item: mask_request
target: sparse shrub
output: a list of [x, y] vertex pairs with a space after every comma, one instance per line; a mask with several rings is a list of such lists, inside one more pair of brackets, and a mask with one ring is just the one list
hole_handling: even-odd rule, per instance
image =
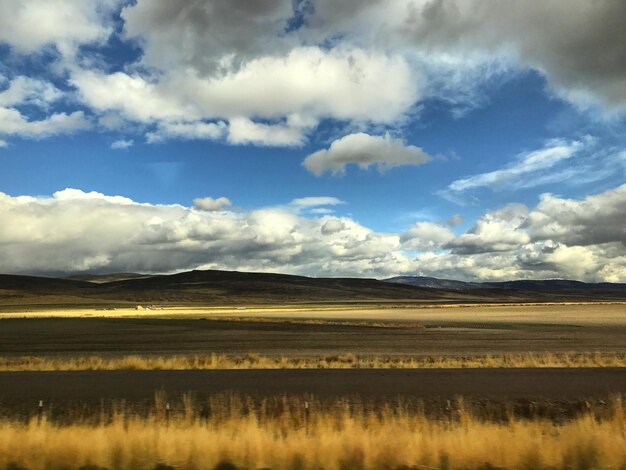
[[228, 461], [224, 461], [219, 463], [214, 467], [214, 470], [238, 470], [237, 466]]
[[162, 463], [157, 463], [154, 468], [153, 470], [175, 470], [175, 467], [173, 466]]

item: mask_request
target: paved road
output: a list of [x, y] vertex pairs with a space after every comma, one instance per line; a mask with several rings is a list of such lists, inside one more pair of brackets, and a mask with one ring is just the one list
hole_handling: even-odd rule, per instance
[[238, 370], [216, 371], [91, 371], [69, 372], [0, 372], [0, 406], [14, 406], [44, 400], [48, 402], [91, 402], [124, 399], [130, 402], [151, 399], [156, 391], [163, 390], [173, 395], [194, 391], [199, 397], [211, 394], [230, 391], [257, 396], [312, 393], [321, 398], [350, 395], [358, 395], [364, 398], [381, 398], [403, 396], [418, 398], [452, 398], [459, 395], [469, 397], [503, 399], [535, 398], [565, 400], [593, 398], [600, 399], [617, 392], [626, 394], [626, 369], [605, 368], [601, 369], [486, 369], [376, 370], [361, 369], [347, 370]]

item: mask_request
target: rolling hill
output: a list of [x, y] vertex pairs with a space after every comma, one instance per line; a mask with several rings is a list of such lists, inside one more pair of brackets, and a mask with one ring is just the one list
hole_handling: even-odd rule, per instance
[[363, 278], [315, 278], [291, 275], [210, 270], [206, 271], [195, 270], [171, 275], [146, 275], [130, 273], [74, 276], [64, 279], [13, 275], [0, 275], [0, 307], [9, 308], [23, 306], [126, 306], [138, 304], [189, 305], [246, 305], [288, 303], [414, 303], [418, 302], [447, 303], [523, 302], [609, 300], [626, 300], [626, 284], [587, 284], [574, 281], [513, 281], [501, 283], [463, 283], [458, 281], [403, 277], [383, 281]]
[[485, 289], [505, 289], [510, 291], [543, 293], [548, 294], [563, 294], [582, 295], [586, 294], [626, 296], [626, 284], [620, 283], [587, 283], [579, 281], [558, 279], [540, 280], [522, 280], [495, 282], [469, 282], [420, 276], [399, 276], [383, 280], [387, 283], [409, 285], [421, 287], [462, 291], [471, 291]]

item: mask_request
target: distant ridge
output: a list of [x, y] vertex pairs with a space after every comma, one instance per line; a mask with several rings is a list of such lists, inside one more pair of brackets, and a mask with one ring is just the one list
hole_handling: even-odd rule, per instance
[[469, 282], [420, 276], [399, 276], [383, 280], [389, 283], [410, 285], [438, 289], [447, 289], [463, 291], [468, 291], [478, 289], [508, 289], [520, 291], [535, 292], [566, 292], [575, 291], [598, 292], [622, 292], [626, 293], [626, 284], [622, 283], [587, 283], [579, 281], [558, 279], [540, 280], [523, 280], [492, 282]]
[[53, 278], [12, 275], [0, 275], [0, 307], [43, 306], [128, 306], [142, 304], [181, 305], [253, 305], [291, 303], [378, 303], [382, 304], [449, 303], [505, 303], [528, 302], [626, 300], [626, 284], [592, 284], [563, 280], [537, 281], [514, 281], [490, 283], [467, 283], [459, 281], [413, 276], [405, 276], [382, 280], [359, 278], [315, 278], [283, 274], [209, 270], [196, 270], [170, 275], [148, 275], [132, 273], [119, 273], [100, 275], [80, 275], [67, 278]]
[[418, 276], [398, 276], [387, 279], [384, 279], [384, 282], [399, 284], [411, 285], [436, 289], [468, 290], [478, 288], [482, 285], [479, 283], [472, 283], [447, 279], [441, 279], [432, 277]]
[[99, 284], [126, 280], [143, 278], [152, 277], [152, 275], [145, 274], [131, 273], [114, 273], [110, 274], [100, 274], [102, 275], [92, 274], [74, 275], [65, 277], [64, 279], [82, 281], [90, 282]]

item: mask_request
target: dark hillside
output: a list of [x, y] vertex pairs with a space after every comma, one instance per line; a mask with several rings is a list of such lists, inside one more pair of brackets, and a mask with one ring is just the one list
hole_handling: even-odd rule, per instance
[[128, 273], [93, 276], [76, 276], [66, 279], [10, 275], [0, 275], [0, 306], [7, 308], [23, 306], [118, 306], [149, 303], [173, 305], [223, 305], [297, 303], [333, 303], [362, 302], [400, 303], [431, 302], [478, 303], [618, 300], [626, 300], [626, 287], [622, 284], [588, 284], [571, 281], [515, 281], [500, 283], [471, 284], [444, 280], [438, 285], [433, 278], [418, 278], [420, 283], [427, 279], [429, 286], [413, 285], [410, 277], [398, 278], [393, 282], [362, 278], [318, 278], [268, 273], [247, 273], [232, 271], [197, 270], [178, 274], [148, 276]]

